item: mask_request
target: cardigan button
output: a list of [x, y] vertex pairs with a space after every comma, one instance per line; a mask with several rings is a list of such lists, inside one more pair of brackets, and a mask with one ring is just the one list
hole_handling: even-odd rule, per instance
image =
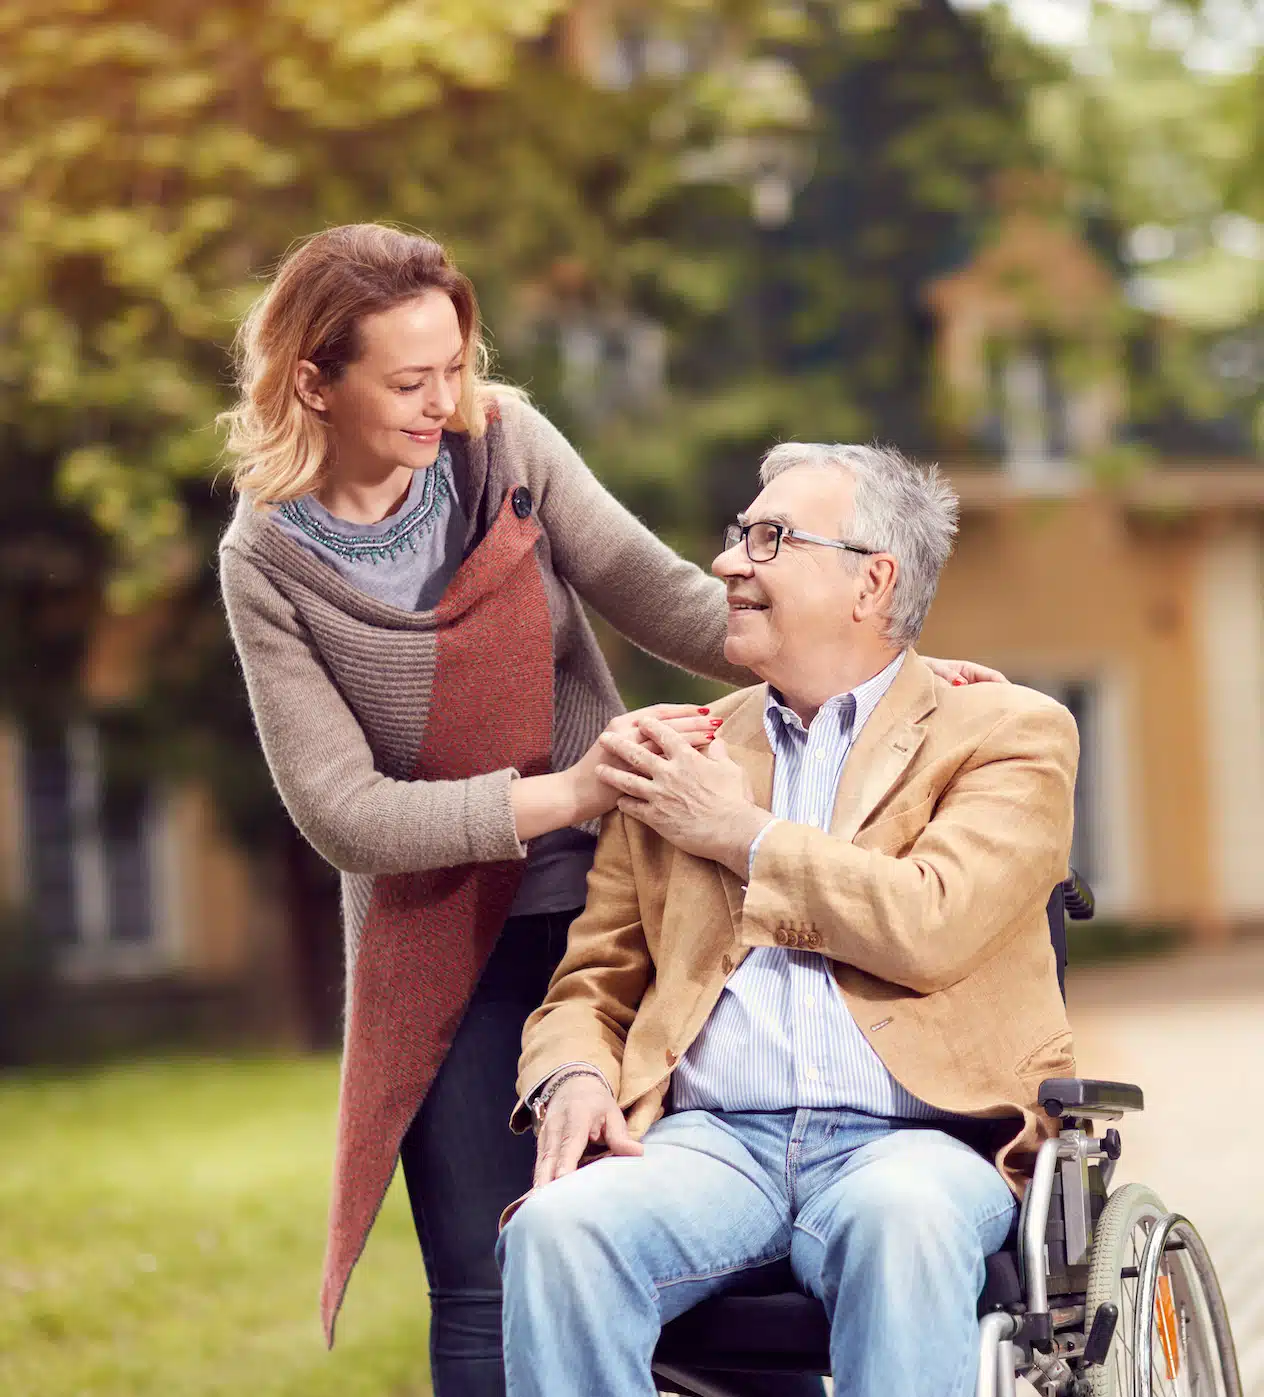
[[812, 931], [806, 936], [806, 943], [808, 947], [814, 949], [820, 946], [822, 938], [818, 932]]
[[533, 508], [533, 501], [531, 493], [525, 486], [519, 486], [512, 493], [511, 502], [514, 513], [520, 519], [525, 519], [530, 516]]
[[777, 945], [782, 946], [787, 945], [789, 939], [784, 929], [779, 928], [774, 934], [774, 938]]

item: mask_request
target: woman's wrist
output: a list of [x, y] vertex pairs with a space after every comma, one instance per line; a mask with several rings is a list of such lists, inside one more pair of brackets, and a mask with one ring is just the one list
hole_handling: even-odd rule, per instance
[[517, 837], [524, 843], [541, 835], [579, 823], [591, 816], [583, 811], [572, 768], [562, 772], [522, 778], [512, 782], [510, 796]]

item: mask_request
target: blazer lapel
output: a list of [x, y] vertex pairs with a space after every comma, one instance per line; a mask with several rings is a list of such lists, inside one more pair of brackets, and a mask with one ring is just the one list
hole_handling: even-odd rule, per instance
[[845, 762], [833, 812], [831, 833], [850, 842], [911, 763], [926, 736], [924, 720], [937, 706], [932, 672], [915, 652], [910, 649], [892, 686], [873, 712]]
[[[750, 697], [726, 718], [722, 736], [732, 760], [742, 767], [750, 779], [755, 804], [771, 811], [774, 759], [764, 726], [767, 685], [758, 685], [751, 693]], [[744, 900], [745, 882], [726, 867], [716, 864], [723, 887], [731, 917], [735, 926], [739, 923]]]

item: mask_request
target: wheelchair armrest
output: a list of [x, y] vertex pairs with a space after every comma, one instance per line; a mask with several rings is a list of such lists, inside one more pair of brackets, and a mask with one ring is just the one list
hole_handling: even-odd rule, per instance
[[1141, 1087], [1131, 1084], [1090, 1079], [1068, 1078], [1050, 1078], [1043, 1081], [1039, 1088], [1038, 1099], [1043, 1109], [1052, 1116], [1116, 1119], [1129, 1111], [1140, 1111], [1144, 1109], [1144, 1097]]

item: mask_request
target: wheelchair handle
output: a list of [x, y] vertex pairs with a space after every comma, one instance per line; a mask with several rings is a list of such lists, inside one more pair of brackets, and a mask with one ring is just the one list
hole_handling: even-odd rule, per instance
[[1079, 875], [1075, 869], [1071, 868], [1068, 876], [1061, 884], [1066, 915], [1071, 919], [1077, 921], [1091, 920], [1095, 911], [1095, 897], [1087, 882]]

